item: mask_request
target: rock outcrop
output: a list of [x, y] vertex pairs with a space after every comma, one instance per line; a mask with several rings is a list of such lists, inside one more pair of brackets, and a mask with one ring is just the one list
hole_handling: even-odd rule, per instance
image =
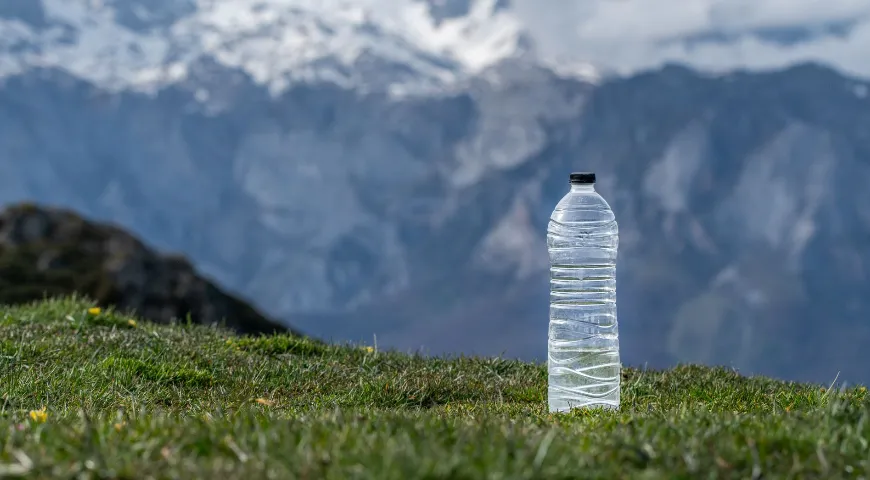
[[141, 317], [157, 323], [189, 320], [198, 324], [221, 324], [242, 334], [269, 333], [288, 330], [283, 325], [267, 318], [243, 301], [229, 294], [199, 275], [189, 262], [181, 256], [158, 253], [130, 234], [112, 225], [90, 221], [69, 210], [44, 207], [26, 203], [8, 207], [0, 212], [0, 303], [16, 304], [39, 300], [45, 297], [75, 294], [86, 295], [103, 306], [112, 306], [120, 310], [134, 312]]

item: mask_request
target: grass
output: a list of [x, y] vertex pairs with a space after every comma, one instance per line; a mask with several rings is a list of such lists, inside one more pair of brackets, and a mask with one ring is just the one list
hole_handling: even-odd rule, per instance
[[583, 411], [550, 416], [546, 410], [546, 372], [544, 366], [494, 358], [430, 358], [380, 351], [364, 346], [333, 346], [294, 336], [238, 337], [221, 330], [189, 325], [161, 326], [135, 321], [112, 312], [88, 313], [89, 304], [68, 298], [15, 307], [0, 307], [0, 477], [51, 478], [172, 478], [497, 479], [530, 478], [870, 478], [870, 397], [864, 388], [834, 389], [741, 376], [727, 369], [684, 366], [665, 371], [624, 370], [621, 411]]

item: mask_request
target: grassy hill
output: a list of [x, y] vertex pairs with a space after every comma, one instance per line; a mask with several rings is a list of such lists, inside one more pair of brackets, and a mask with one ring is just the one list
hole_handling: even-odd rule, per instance
[[618, 478], [866, 478], [870, 473], [870, 396], [863, 387], [830, 390], [819, 386], [743, 377], [729, 370], [684, 366], [666, 371], [624, 371], [624, 406], [620, 412], [589, 411], [550, 416], [546, 410], [546, 374], [544, 366], [497, 359], [469, 358], [425, 358], [358, 346], [333, 346], [294, 336], [242, 337], [206, 326], [149, 324], [106, 311], [88, 311], [92, 305], [74, 298], [0, 309], [0, 477], [63, 478], [335, 478], [409, 479]]

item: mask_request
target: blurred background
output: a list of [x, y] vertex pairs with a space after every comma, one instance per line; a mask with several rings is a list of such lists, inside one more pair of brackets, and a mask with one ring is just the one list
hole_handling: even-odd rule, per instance
[[593, 171], [620, 224], [618, 291], [623, 363], [657, 368], [690, 361], [794, 380], [870, 382], [870, 113], [870, 0], [113, 0], [1, 0], [0, 5], [0, 208], [0, 301], [17, 303], [71, 290], [163, 320], [190, 312], [196, 322], [227, 316], [240, 331], [261, 331], [277, 323], [329, 341], [376, 341], [379, 347], [442, 354], [500, 355], [538, 361], [545, 359], [548, 297], [545, 233], [548, 216], [567, 188], [569, 171]]

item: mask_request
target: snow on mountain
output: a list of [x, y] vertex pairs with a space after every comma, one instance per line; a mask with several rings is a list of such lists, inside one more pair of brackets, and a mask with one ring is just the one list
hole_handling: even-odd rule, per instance
[[[0, 10], [0, 77], [12, 75], [34, 67], [56, 67], [108, 90], [132, 89], [149, 92], [187, 77], [192, 61], [208, 56], [225, 66], [242, 70], [274, 94], [285, 90], [290, 83], [326, 81], [365, 90], [386, 88], [394, 94], [433, 91], [477, 73], [511, 56], [531, 56], [530, 44], [517, 18], [505, 7], [504, 0], [22, 0], [5, 0]], [[589, 75], [588, 68], [571, 66], [570, 71]]]

